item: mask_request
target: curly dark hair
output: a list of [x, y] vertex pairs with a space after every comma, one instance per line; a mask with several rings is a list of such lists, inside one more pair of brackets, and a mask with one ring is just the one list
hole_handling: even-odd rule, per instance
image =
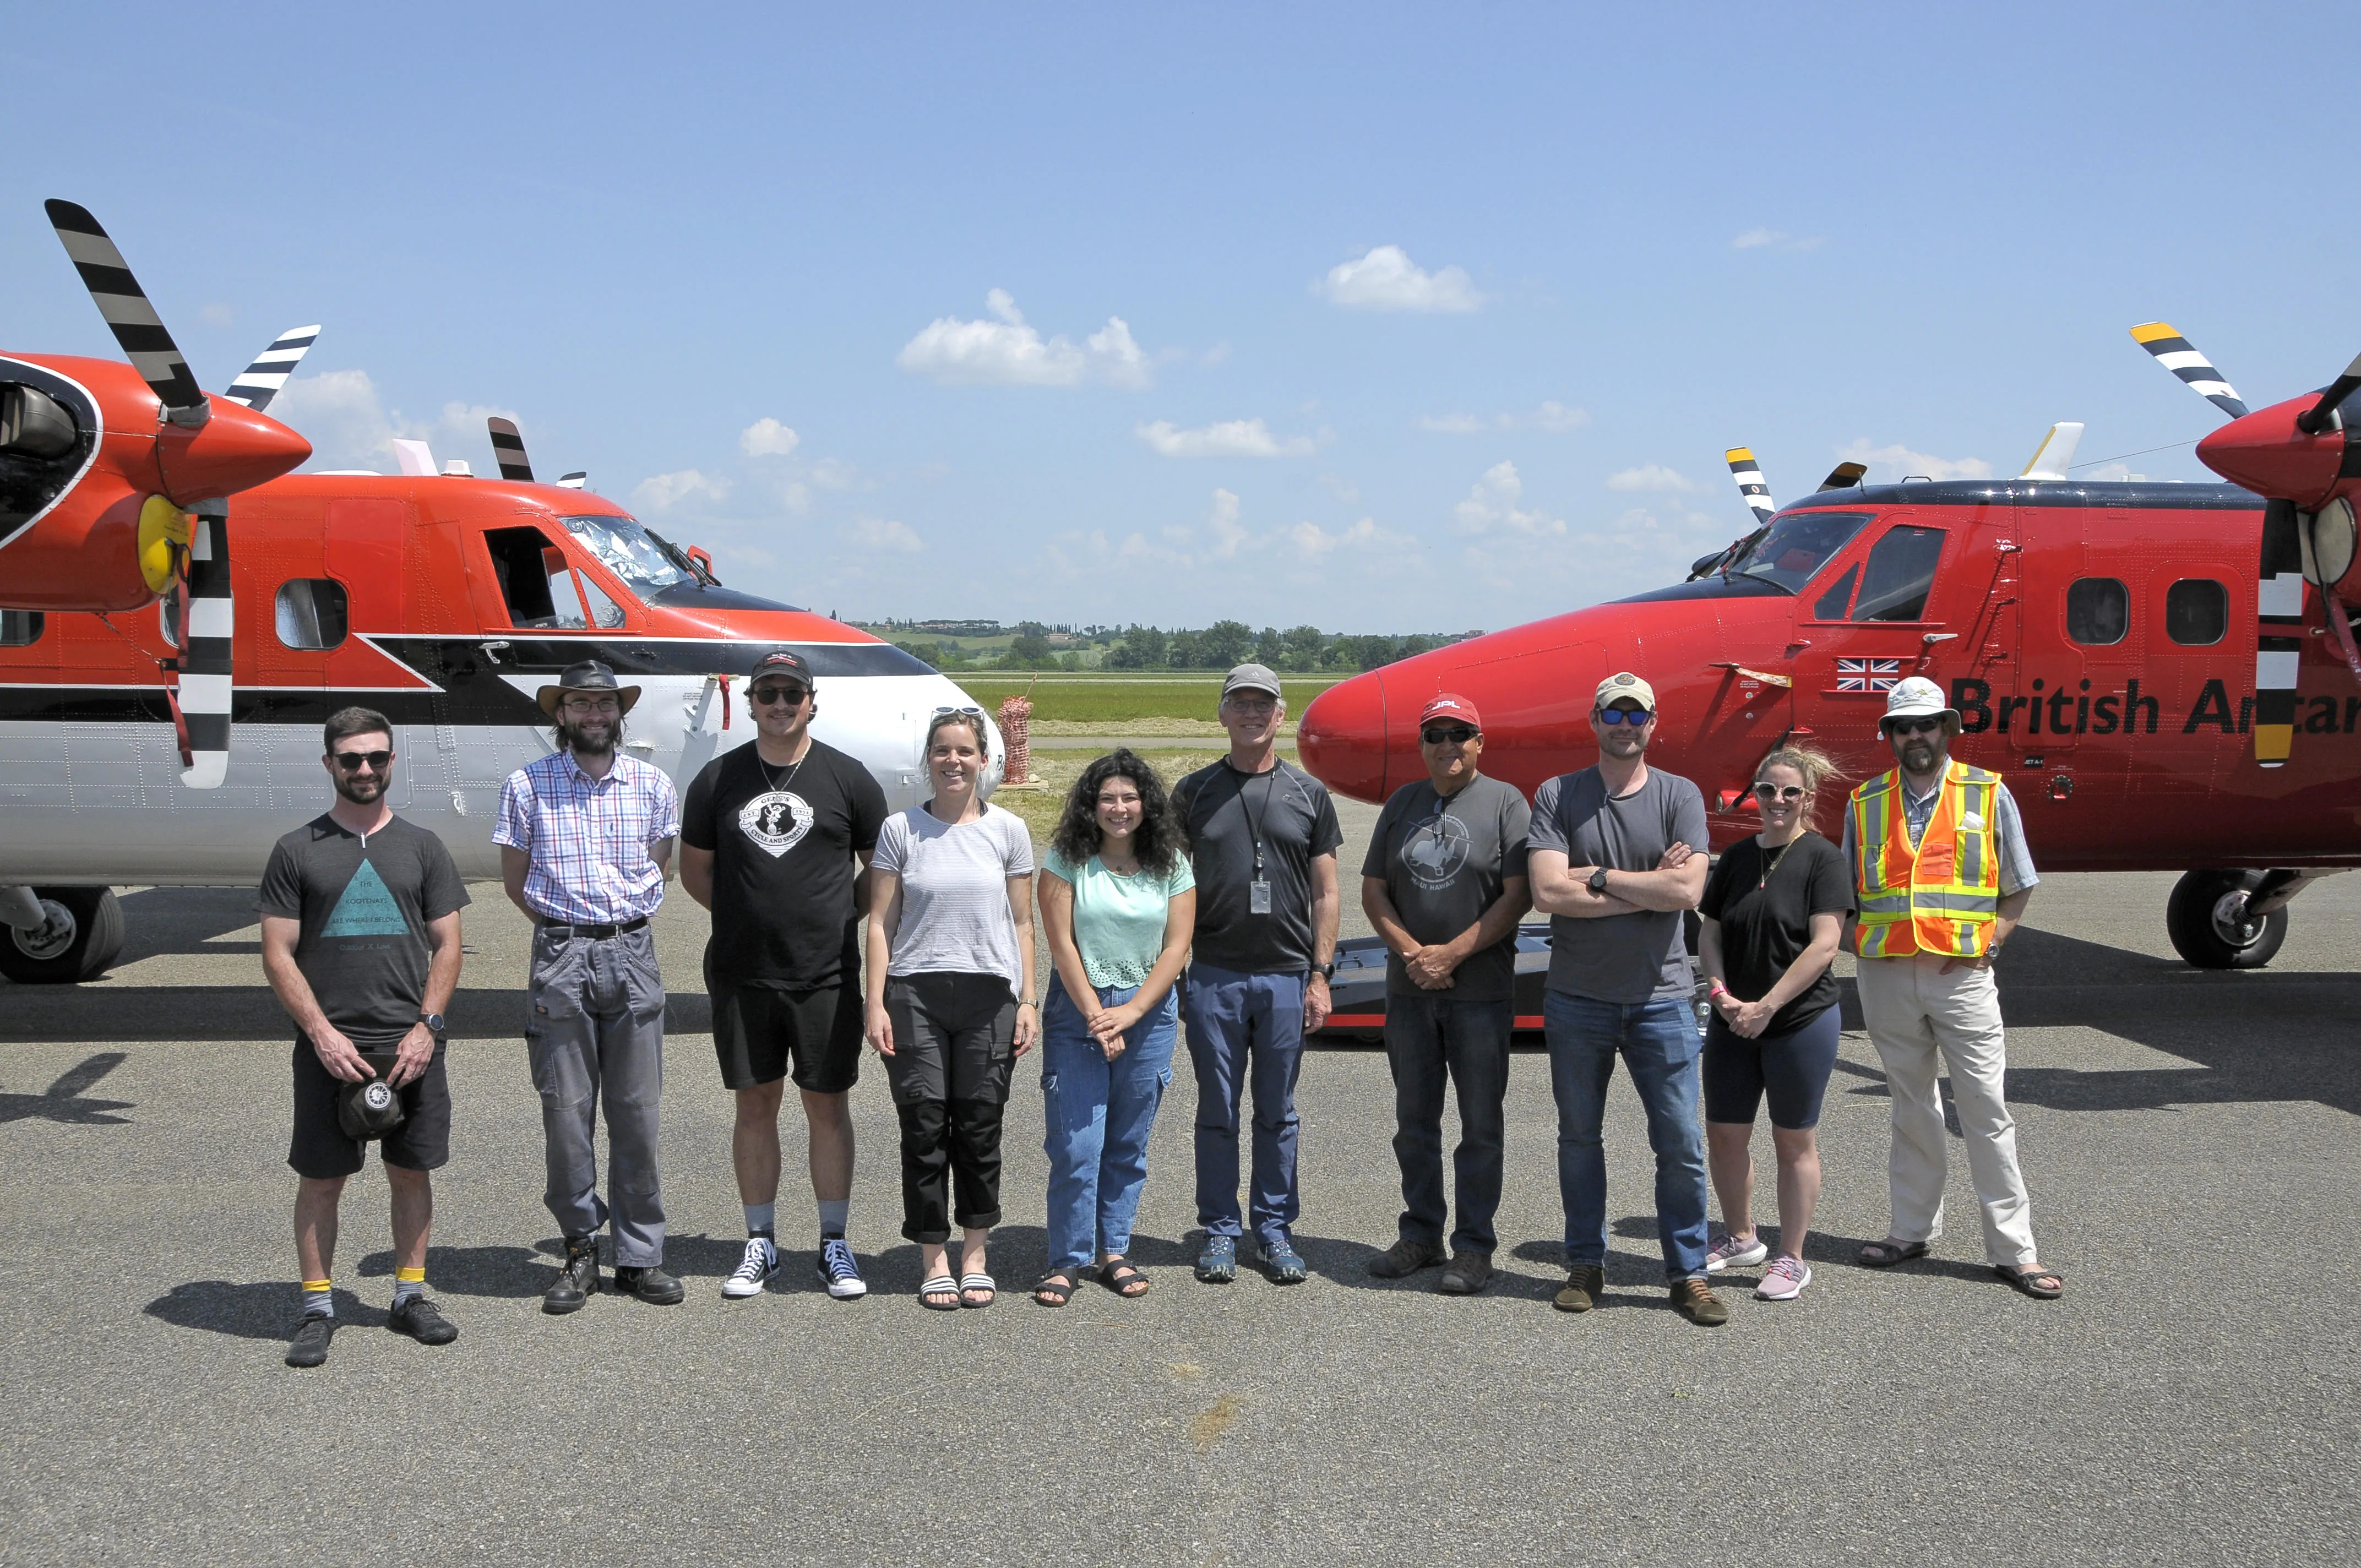
[[1102, 836], [1094, 816], [1099, 793], [1109, 779], [1128, 778], [1139, 792], [1142, 819], [1132, 839], [1142, 867], [1159, 875], [1168, 875], [1187, 847], [1183, 831], [1170, 813], [1164, 785], [1151, 766], [1130, 749], [1120, 748], [1093, 762], [1072, 785], [1052, 838], [1052, 848], [1061, 858], [1079, 866], [1099, 851]]

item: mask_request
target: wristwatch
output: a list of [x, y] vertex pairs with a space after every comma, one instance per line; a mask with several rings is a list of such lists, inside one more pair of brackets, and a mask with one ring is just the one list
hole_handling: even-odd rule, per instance
[[1332, 981], [1337, 966], [1333, 959], [1326, 963], [1313, 966], [1312, 972], [1325, 981]]
[[1587, 881], [1587, 886], [1592, 894], [1602, 896], [1606, 895], [1609, 869], [1602, 866], [1595, 869]]
[[446, 1030], [445, 1015], [439, 1013], [427, 1013], [422, 1014], [419, 1022], [426, 1026], [430, 1032], [439, 1041], [445, 1036]]

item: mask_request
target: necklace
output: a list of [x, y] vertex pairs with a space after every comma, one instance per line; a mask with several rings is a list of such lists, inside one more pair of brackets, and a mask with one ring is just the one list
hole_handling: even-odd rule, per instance
[[799, 773], [800, 769], [808, 759], [811, 747], [807, 738], [802, 752], [789, 766], [784, 778], [774, 781], [771, 777], [771, 766], [757, 750], [755, 755], [768, 791], [772, 793], [782, 793]]
[[1766, 854], [1763, 868], [1758, 881], [1758, 891], [1765, 890], [1770, 876], [1774, 872], [1784, 855], [1796, 840], [1792, 839], [1786, 844], [1781, 845], [1776, 851]]

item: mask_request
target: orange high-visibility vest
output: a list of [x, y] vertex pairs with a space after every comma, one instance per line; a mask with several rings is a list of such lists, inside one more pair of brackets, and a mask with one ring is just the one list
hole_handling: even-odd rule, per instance
[[1897, 957], [1920, 952], [1966, 958], [1982, 957], [1988, 947], [2000, 899], [1996, 828], [1999, 774], [1954, 761], [1947, 767], [1938, 802], [1917, 845], [1909, 840], [1899, 769], [1861, 785], [1850, 800], [1855, 887], [1858, 893], [1857, 952], [1862, 958]]

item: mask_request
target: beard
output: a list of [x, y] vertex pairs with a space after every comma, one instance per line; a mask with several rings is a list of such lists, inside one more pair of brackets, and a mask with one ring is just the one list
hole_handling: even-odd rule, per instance
[[365, 806], [378, 803], [385, 793], [390, 781], [386, 773], [374, 772], [367, 774], [350, 773], [339, 770], [333, 777], [334, 788], [340, 797], [354, 804]]
[[598, 755], [611, 753], [621, 741], [624, 724], [620, 717], [614, 719], [592, 718], [571, 725], [561, 717], [555, 721], [555, 733], [561, 748], [579, 755]]

